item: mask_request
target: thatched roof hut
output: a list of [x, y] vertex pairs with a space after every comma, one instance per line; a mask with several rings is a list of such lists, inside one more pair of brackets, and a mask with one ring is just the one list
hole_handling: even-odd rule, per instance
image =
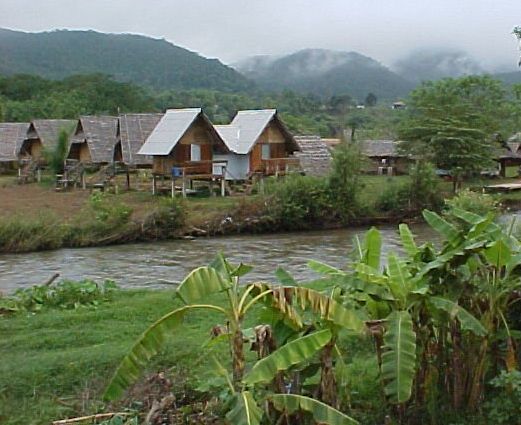
[[71, 136], [73, 135], [77, 121], [75, 120], [53, 119], [40, 119], [31, 121], [30, 125], [28, 129], [26, 138], [22, 144], [21, 153], [22, 156], [29, 156], [35, 159], [41, 158], [43, 155], [43, 148], [50, 151], [55, 148], [58, 142], [58, 138], [61, 131], [64, 130]]
[[137, 153], [159, 122], [163, 115], [162, 113], [140, 113], [138, 114], [121, 114], [119, 117], [119, 125], [118, 130], [119, 146], [121, 153], [122, 160], [126, 165], [141, 166], [152, 166], [152, 157], [143, 155], [137, 155]]
[[118, 121], [118, 117], [106, 116], [81, 116], [78, 121], [74, 135], [71, 140], [68, 158], [78, 160], [84, 163], [101, 164], [105, 164], [113, 162], [115, 158], [115, 148], [118, 141], [117, 137]]
[[324, 176], [328, 174], [330, 170], [332, 157], [328, 147], [319, 136], [313, 135], [309, 135], [305, 136], [295, 136], [295, 139], [300, 148], [300, 152], [296, 152], [295, 154], [300, 160], [300, 164], [306, 175], [320, 176]]
[[29, 127], [30, 123], [0, 123], [0, 162], [14, 162], [19, 159], [20, 151], [23, 142], [26, 137], [27, 131]]
[[361, 142], [361, 153], [371, 160], [367, 171], [382, 174], [400, 174], [407, 173], [411, 159], [410, 156], [402, 152], [398, 148], [401, 141], [389, 140], [366, 140]]

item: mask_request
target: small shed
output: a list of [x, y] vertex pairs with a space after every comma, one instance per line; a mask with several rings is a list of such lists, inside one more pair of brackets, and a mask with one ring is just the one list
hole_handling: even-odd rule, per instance
[[29, 127], [29, 123], [0, 123], [0, 162], [4, 168], [12, 164], [16, 163], [18, 161], [22, 144], [26, 136]]
[[214, 127], [225, 142], [230, 152], [224, 155], [216, 156], [216, 159], [226, 160], [228, 162], [226, 180], [246, 180], [254, 174], [269, 175], [282, 174], [291, 167], [299, 168], [299, 159], [291, 155], [301, 149], [292, 135], [287, 129], [279, 117], [275, 108], [266, 110], [249, 110], [239, 111], [229, 125], [219, 125]]
[[401, 153], [398, 148], [400, 142], [392, 140], [366, 140], [361, 142], [361, 150], [364, 155], [370, 159], [366, 172], [380, 174], [407, 174], [410, 161], [409, 157], [405, 153]]
[[516, 166], [521, 166], [521, 133], [516, 133], [507, 140], [502, 148], [497, 150], [496, 158], [500, 164], [500, 175], [505, 178], [506, 172], [507, 167]]
[[115, 149], [116, 157], [121, 157], [122, 161], [127, 165], [142, 168], [150, 168], [152, 165], [152, 157], [145, 155], [138, 155], [138, 152], [159, 122], [164, 114], [160, 113], [129, 113], [129, 114], [120, 114], [117, 134], [118, 142]]
[[116, 157], [115, 152], [116, 145], [118, 141], [117, 136], [118, 118], [110, 116], [81, 116], [78, 120], [74, 134], [71, 140], [68, 159], [74, 159], [82, 163], [95, 164], [107, 164], [120, 159]]
[[306, 136], [295, 136], [295, 139], [300, 148], [300, 152], [296, 152], [295, 155], [300, 160], [300, 164], [302, 169], [306, 175], [319, 176], [324, 176], [328, 174], [331, 168], [332, 157], [329, 149], [320, 136], [314, 135], [308, 135]]
[[147, 155], [153, 157], [153, 173], [157, 175], [172, 175], [174, 168], [178, 169], [177, 173], [185, 175], [196, 175], [200, 178], [211, 178], [214, 173], [213, 166], [214, 153], [225, 153], [229, 150], [209, 120], [200, 108], [188, 108], [186, 109], [171, 109], [166, 112], [138, 152], [138, 155]]
[[58, 138], [61, 131], [64, 130], [68, 133], [69, 137], [73, 135], [77, 121], [75, 120], [53, 119], [37, 119], [30, 122], [26, 137], [22, 144], [21, 151], [21, 156], [27, 158], [38, 160], [43, 158], [43, 153], [44, 149], [51, 151], [55, 148], [58, 142]]

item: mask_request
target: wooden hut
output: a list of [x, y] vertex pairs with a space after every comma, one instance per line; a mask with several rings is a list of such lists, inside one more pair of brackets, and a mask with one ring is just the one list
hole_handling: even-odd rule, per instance
[[[186, 195], [186, 183], [192, 185], [193, 181], [198, 180], [214, 181], [219, 180], [223, 181], [223, 168], [224, 162], [220, 161], [221, 167], [214, 168], [214, 154], [223, 154], [228, 152], [226, 145], [206, 116], [200, 108], [190, 108], [186, 109], [171, 109], [166, 112], [137, 154], [152, 156], [153, 160], [152, 170], [153, 176], [168, 176], [172, 178], [172, 195], [174, 191], [174, 182], [175, 178], [181, 178], [183, 183], [183, 195]], [[221, 192], [224, 196], [224, 188], [222, 184]], [[155, 179], [153, 184], [155, 189]]]
[[43, 119], [41, 120], [34, 120], [30, 123], [25, 140], [23, 141], [20, 154], [24, 158], [35, 160], [43, 160], [43, 150], [53, 151], [57, 144], [60, 131], [65, 130], [69, 136], [72, 136], [77, 120], [49, 119]]
[[5, 169], [14, 168], [19, 159], [21, 147], [27, 133], [29, 127], [29, 123], [0, 123], [0, 169]]
[[361, 142], [361, 148], [362, 154], [369, 158], [369, 162], [366, 169], [368, 173], [390, 175], [407, 173], [410, 162], [410, 158], [405, 154], [400, 152], [398, 148], [399, 141], [389, 140], [366, 140]]
[[332, 157], [329, 149], [320, 136], [314, 135], [310, 135], [306, 136], [295, 136], [295, 139], [301, 151], [294, 154], [300, 161], [300, 165], [303, 171], [306, 175], [319, 176], [325, 176], [330, 172]]
[[280, 119], [275, 109], [267, 110], [251, 110], [239, 111], [229, 125], [218, 125], [214, 127], [225, 142], [230, 152], [226, 154], [216, 155], [214, 158], [227, 161], [226, 180], [245, 180], [255, 175], [265, 176], [283, 174], [291, 168], [299, 168], [299, 160], [291, 154], [300, 150], [298, 144]]
[[499, 172], [502, 177], [506, 177], [506, 171], [507, 167], [517, 166], [521, 166], [521, 133], [516, 133], [508, 139], [505, 143], [503, 148], [498, 150], [496, 155], [496, 159], [500, 165], [500, 170]]
[[85, 164], [106, 164], [121, 160], [115, 152], [115, 148], [118, 141], [117, 138], [118, 118], [110, 116], [81, 116], [78, 120], [74, 134], [71, 140], [68, 159], [73, 159]]
[[119, 119], [117, 138], [120, 140], [116, 145], [115, 152], [116, 158], [120, 158], [126, 165], [139, 168], [150, 168], [152, 165], [152, 157], [145, 155], [138, 155], [138, 152], [157, 125], [164, 114], [160, 113], [141, 113], [137, 114], [120, 114]]

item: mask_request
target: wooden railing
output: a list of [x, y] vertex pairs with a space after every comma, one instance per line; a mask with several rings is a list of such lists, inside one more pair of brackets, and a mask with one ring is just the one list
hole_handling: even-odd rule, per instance
[[[227, 161], [223, 160], [204, 160], [200, 161], [189, 161], [182, 163], [174, 165], [172, 169], [173, 177], [196, 176], [194, 175], [203, 176], [217, 176], [221, 177], [225, 172]], [[216, 168], [220, 169], [216, 172]], [[215, 167], [217, 165], [220, 167]]]
[[300, 162], [299, 158], [273, 158], [271, 159], [267, 159], [261, 160], [261, 166], [254, 172], [261, 172], [266, 175], [282, 175], [292, 171], [300, 171]]

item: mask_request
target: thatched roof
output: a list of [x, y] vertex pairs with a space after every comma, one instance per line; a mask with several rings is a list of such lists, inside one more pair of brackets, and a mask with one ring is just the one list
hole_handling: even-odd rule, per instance
[[521, 153], [520, 149], [521, 145], [521, 140], [517, 141], [512, 137], [508, 139], [508, 140], [502, 148], [496, 149], [496, 159], [521, 159]]
[[361, 142], [361, 150], [363, 154], [369, 157], [403, 157], [408, 156], [398, 151], [399, 141], [389, 140], [366, 140]]
[[27, 139], [34, 139], [39, 138], [44, 148], [50, 150], [54, 149], [57, 144], [60, 131], [65, 129], [71, 137], [75, 130], [77, 121], [76, 120], [54, 119], [40, 119], [31, 121], [31, 123], [27, 133]]
[[130, 165], [152, 165], [152, 158], [144, 155], [137, 155], [137, 153], [163, 116], [161, 113], [142, 113], [140, 114], [122, 114], [119, 118], [119, 138], [121, 142], [122, 155], [124, 163]]
[[300, 152], [296, 152], [295, 154], [300, 160], [301, 167], [307, 175], [322, 176], [327, 175], [330, 170], [332, 156], [327, 146], [319, 136], [310, 135], [308, 136], [295, 136], [295, 139], [300, 148]]
[[110, 116], [81, 116], [78, 122], [74, 136], [73, 136], [71, 145], [77, 143], [87, 143], [90, 153], [92, 163], [109, 163], [113, 161], [114, 155], [114, 148], [118, 141], [117, 134], [118, 118]]
[[16, 161], [19, 155], [22, 143], [26, 136], [29, 127], [29, 123], [0, 123], [0, 162], [7, 162]]
[[215, 128], [231, 151], [238, 154], [248, 154], [251, 150], [267, 126], [273, 121], [275, 122], [294, 151], [298, 151], [300, 149], [293, 136], [286, 128], [280, 119], [275, 109], [266, 109], [264, 110], [248, 110], [238, 111], [230, 125], [224, 126], [215, 126]]

